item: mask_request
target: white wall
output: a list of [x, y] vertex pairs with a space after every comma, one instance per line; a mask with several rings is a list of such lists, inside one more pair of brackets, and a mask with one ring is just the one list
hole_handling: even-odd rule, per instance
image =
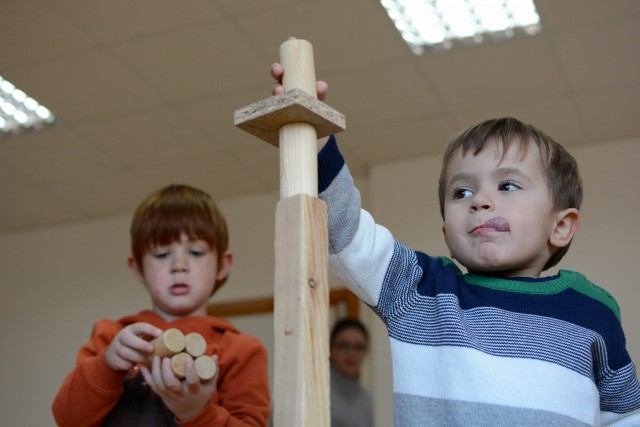
[[[3, 345], [3, 362], [0, 371], [0, 425], [52, 426], [51, 403], [64, 377], [73, 367], [77, 350], [89, 337], [92, 324], [101, 317], [116, 318], [149, 307], [148, 297], [142, 286], [131, 277], [126, 267], [126, 258], [129, 253], [128, 231], [130, 215], [0, 236], [0, 335]], [[640, 312], [634, 308], [640, 303], [640, 288], [632, 280], [640, 275], [640, 264], [634, 258], [640, 231], [636, 219], [640, 202], [635, 184], [640, 178], [635, 162], [640, 155], [640, 141], [626, 141], [571, 149], [582, 166], [586, 190], [582, 227], [562, 267], [581, 271], [613, 293], [620, 303], [630, 351], [635, 361], [640, 361]], [[447, 254], [440, 233], [441, 223], [437, 207], [436, 186], [440, 165], [439, 156], [374, 166], [367, 181], [359, 182], [366, 203], [379, 221], [390, 228], [401, 240], [417, 249], [427, 249], [434, 253]], [[212, 302], [272, 296], [274, 210], [278, 195], [269, 193], [218, 201], [229, 221], [232, 247], [237, 259], [229, 281]], [[386, 329], [371, 312], [363, 312], [363, 318], [372, 330], [372, 347], [363, 381], [374, 393], [378, 427], [392, 426], [391, 374]], [[260, 323], [248, 325], [244, 320], [237, 322], [256, 333], [269, 335], [270, 327]]]

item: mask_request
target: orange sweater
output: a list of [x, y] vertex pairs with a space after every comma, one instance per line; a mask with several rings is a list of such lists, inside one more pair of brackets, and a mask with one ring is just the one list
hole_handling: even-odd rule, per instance
[[[151, 311], [143, 311], [137, 315], [125, 317], [116, 322], [109, 320], [100, 320], [94, 326], [91, 339], [79, 350], [75, 369], [68, 375], [59, 391], [53, 404], [53, 414], [59, 426], [101, 426], [118, 403], [125, 390], [125, 385], [137, 375], [140, 384], [141, 373], [136, 369], [129, 372], [117, 372], [109, 368], [104, 359], [104, 352], [117, 333], [127, 325], [139, 322], [146, 322], [162, 329], [177, 328], [184, 333], [199, 332], [208, 343], [206, 355], [218, 354], [219, 373], [217, 388], [209, 405], [195, 418], [185, 422], [178, 421], [168, 413], [177, 426], [267, 426], [270, 409], [270, 402], [267, 369], [267, 352], [257, 338], [241, 333], [229, 322], [220, 318], [209, 316], [187, 317], [168, 322]], [[135, 409], [125, 409], [125, 414], [144, 412], [147, 401], [136, 402]], [[138, 425], [133, 422], [126, 425]]]

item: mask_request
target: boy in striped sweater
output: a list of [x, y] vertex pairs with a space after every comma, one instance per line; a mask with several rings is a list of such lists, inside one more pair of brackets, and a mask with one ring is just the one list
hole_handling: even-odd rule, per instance
[[[444, 237], [452, 257], [439, 257], [406, 247], [360, 207], [360, 197], [333, 136], [319, 152], [319, 196], [328, 203], [330, 270], [378, 314], [387, 326], [391, 345], [394, 380], [394, 422], [396, 426], [640, 426], [640, 389], [633, 364], [626, 349], [618, 305], [610, 294], [578, 273], [564, 270], [547, 277], [541, 274], [558, 263], [568, 249], [579, 224], [582, 186], [575, 160], [564, 148], [536, 128], [512, 118], [488, 120], [459, 133], [446, 148], [439, 185], [439, 195]], [[281, 82], [282, 67], [276, 63], [272, 68], [272, 76]], [[326, 83], [318, 84], [320, 99], [326, 95]], [[272, 93], [279, 94], [285, 89], [277, 82]], [[466, 273], [458, 269], [452, 258], [467, 269]]]

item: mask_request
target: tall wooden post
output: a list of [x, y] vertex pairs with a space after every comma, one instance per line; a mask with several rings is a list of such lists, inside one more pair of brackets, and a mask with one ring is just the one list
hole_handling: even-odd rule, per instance
[[344, 116], [317, 100], [312, 44], [304, 40], [292, 39], [280, 45], [280, 61], [284, 68], [283, 85], [286, 91], [283, 95], [275, 96], [236, 111], [233, 118], [236, 126], [280, 148], [280, 200], [276, 206], [274, 328], [275, 332], [274, 423], [276, 427], [328, 427], [330, 423], [329, 402], [329, 358], [328, 309], [329, 305], [328, 268], [327, 213], [325, 204], [317, 198], [317, 139], [345, 129]]

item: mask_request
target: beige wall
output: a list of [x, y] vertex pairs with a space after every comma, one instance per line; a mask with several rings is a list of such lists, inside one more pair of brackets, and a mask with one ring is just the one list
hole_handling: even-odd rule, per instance
[[[115, 318], [149, 307], [148, 298], [141, 285], [134, 281], [127, 269], [129, 215], [93, 221], [0, 236], [1, 281], [0, 294], [0, 328], [3, 346], [3, 362], [0, 371], [0, 425], [54, 426], [50, 411], [51, 402], [64, 377], [73, 366], [76, 352], [89, 336], [92, 323], [101, 317]], [[586, 190], [582, 226], [568, 255], [560, 267], [582, 271], [594, 281], [609, 289], [620, 303], [630, 351], [635, 361], [640, 361], [640, 288], [634, 281], [640, 274], [640, 264], [635, 260], [636, 242], [640, 241], [640, 228], [637, 223], [640, 200], [636, 183], [640, 181], [640, 174], [635, 164], [640, 155], [640, 141], [632, 140], [569, 149], [577, 158], [582, 167]], [[413, 247], [439, 254], [447, 253], [441, 237], [441, 222], [437, 208], [436, 185], [439, 168], [439, 156], [374, 166], [367, 181], [360, 183], [367, 203], [379, 222], [387, 226], [403, 241]], [[242, 198], [221, 200], [220, 204], [229, 219], [236, 261], [229, 282], [213, 300], [220, 301], [272, 295], [273, 261], [273, 228], [276, 194], [260, 194]], [[374, 394], [378, 427], [392, 425], [390, 360], [385, 328], [368, 310], [362, 316], [372, 329], [373, 341], [364, 382]], [[260, 321], [238, 320], [242, 327], [271, 340], [270, 330]]]

